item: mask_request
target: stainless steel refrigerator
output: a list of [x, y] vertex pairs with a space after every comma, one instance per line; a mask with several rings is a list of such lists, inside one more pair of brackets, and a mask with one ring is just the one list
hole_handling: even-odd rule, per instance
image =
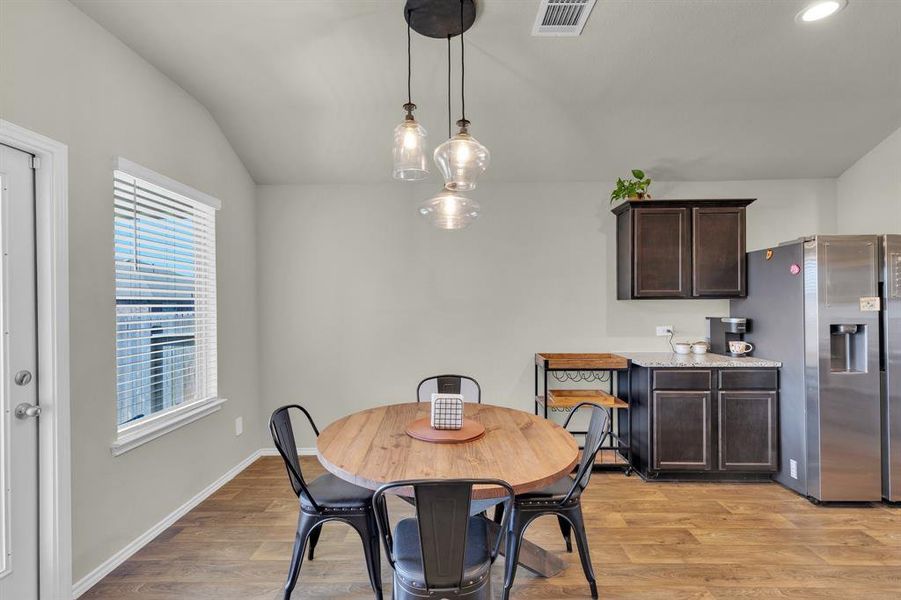
[[886, 235], [881, 238], [882, 256], [881, 266], [883, 298], [882, 315], [882, 398], [883, 498], [893, 502], [901, 502], [901, 235]]
[[780, 360], [780, 468], [774, 479], [811, 499], [822, 501], [874, 501], [883, 497], [901, 500], [901, 278], [901, 235], [845, 235], [812, 237], [748, 254], [748, 298], [731, 300], [730, 315], [752, 319], [755, 325], [745, 339], [755, 346], [755, 355]]

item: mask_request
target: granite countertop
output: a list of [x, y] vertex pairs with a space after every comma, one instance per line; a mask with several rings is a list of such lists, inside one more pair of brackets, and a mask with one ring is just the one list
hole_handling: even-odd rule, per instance
[[715, 368], [774, 368], [781, 367], [781, 362], [755, 357], [733, 357], [710, 353], [702, 354], [678, 354], [671, 352], [616, 352], [617, 355], [630, 359], [634, 365], [654, 368], [658, 367]]

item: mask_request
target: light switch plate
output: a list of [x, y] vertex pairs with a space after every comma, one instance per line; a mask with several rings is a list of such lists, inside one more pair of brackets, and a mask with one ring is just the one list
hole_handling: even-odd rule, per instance
[[237, 417], [235, 420], [235, 435], [238, 436], [242, 435], [243, 431], [243, 417]]

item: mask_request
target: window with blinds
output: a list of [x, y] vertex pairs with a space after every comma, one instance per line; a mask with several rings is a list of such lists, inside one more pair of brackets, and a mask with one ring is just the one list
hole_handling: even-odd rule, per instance
[[121, 429], [188, 404], [217, 397], [215, 208], [122, 170], [114, 170], [114, 187], [117, 403], [118, 424]]

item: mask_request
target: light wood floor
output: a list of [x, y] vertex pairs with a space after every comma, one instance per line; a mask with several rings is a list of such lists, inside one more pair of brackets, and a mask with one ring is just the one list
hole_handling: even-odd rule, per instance
[[[615, 473], [595, 473], [583, 503], [601, 599], [748, 599], [901, 598], [901, 509], [878, 505], [859, 507], [817, 507], [775, 484], [699, 484], [647, 483]], [[298, 508], [279, 458], [260, 459], [81, 597], [85, 600], [178, 600], [221, 599], [272, 600], [279, 596], [290, 556]], [[371, 598], [359, 538], [346, 525], [326, 524], [313, 562], [305, 562], [293, 598]], [[570, 566], [562, 577], [542, 580], [519, 568], [513, 597], [528, 599], [589, 598], [577, 555], [566, 555]], [[535, 523], [526, 536], [553, 551], [564, 551], [555, 519], [545, 518]], [[323, 471], [314, 458], [303, 458], [304, 471], [313, 475]], [[503, 558], [494, 566], [495, 592], [501, 589]], [[390, 598], [391, 573], [383, 560], [386, 598]]]

